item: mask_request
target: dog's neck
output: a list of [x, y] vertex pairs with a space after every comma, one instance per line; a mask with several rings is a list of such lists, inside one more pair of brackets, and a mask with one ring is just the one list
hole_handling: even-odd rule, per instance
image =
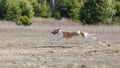
[[63, 32], [63, 30], [59, 30], [58, 33], [59, 34]]

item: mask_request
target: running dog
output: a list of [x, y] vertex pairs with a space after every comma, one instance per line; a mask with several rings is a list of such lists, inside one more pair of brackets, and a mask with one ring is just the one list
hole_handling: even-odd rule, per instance
[[69, 31], [63, 30], [59, 28], [60, 29], [56, 29], [51, 32], [51, 34], [56, 35], [58, 36], [51, 41], [57, 41], [62, 39], [63, 38], [70, 38], [76, 36], [81, 36], [87, 39], [92, 39], [97, 40], [97, 38], [92, 34], [88, 33], [84, 31], [79, 30], [77, 31]]

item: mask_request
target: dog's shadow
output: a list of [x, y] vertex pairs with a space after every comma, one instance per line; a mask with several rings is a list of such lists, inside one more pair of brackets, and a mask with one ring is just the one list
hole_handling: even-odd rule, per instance
[[37, 47], [32, 47], [35, 48], [72, 48], [76, 46], [35, 46]]

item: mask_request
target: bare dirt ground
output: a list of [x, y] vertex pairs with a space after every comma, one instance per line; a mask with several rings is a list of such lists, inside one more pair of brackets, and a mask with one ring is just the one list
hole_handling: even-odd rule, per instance
[[[120, 26], [115, 25], [115, 26], [90, 26], [83, 26], [79, 24], [73, 24], [73, 21], [65, 19], [59, 20], [50, 19], [34, 18], [33, 21], [33, 25], [29, 26], [17, 26], [15, 23], [11, 22], [4, 21], [0, 21], [0, 68], [120, 68]], [[89, 40], [87, 40], [81, 37], [74, 37], [70, 39], [63, 39], [57, 42], [53, 43], [50, 40], [51, 36], [52, 38], [51, 31], [56, 28], [60, 28], [68, 30], [82, 30], [95, 34], [99, 41]], [[110, 46], [107, 45], [110, 44]]]

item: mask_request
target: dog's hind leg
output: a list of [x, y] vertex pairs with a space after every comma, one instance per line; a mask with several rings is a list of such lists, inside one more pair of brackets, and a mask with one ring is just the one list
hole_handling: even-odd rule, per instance
[[86, 33], [85, 36], [86, 39], [92, 39], [97, 40], [97, 38], [92, 34]]

